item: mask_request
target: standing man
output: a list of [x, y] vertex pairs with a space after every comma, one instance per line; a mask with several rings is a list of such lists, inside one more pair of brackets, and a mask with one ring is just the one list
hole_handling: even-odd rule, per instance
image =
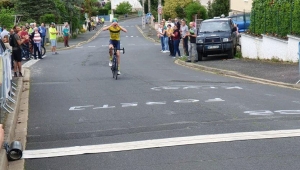
[[14, 26], [13, 28], [14, 32], [15, 33], [10, 36], [13, 36], [13, 40], [12, 53], [13, 58], [15, 62], [14, 67], [14, 76], [17, 77], [18, 77], [17, 70], [19, 73], [19, 77], [23, 77], [22, 72], [21, 74], [22, 68], [22, 63], [21, 65], [22, 58], [21, 53], [22, 53], [20, 45], [21, 46], [27, 39], [28, 41], [29, 37], [27, 34], [22, 40], [18, 34], [21, 29], [19, 26]]
[[188, 27], [186, 24], [186, 21], [184, 20], [182, 20], [182, 22], [180, 30], [183, 41], [183, 47], [185, 55], [185, 56], [189, 56], [188, 47], [188, 36], [186, 36], [188, 32], [189, 32]]
[[180, 24], [177, 17], [176, 19], [175, 17], [174, 21], [174, 25], [175, 25], [178, 27], [176, 28], [180, 30]]
[[194, 22], [190, 22], [189, 24], [190, 28], [189, 33], [188, 31], [187, 35], [189, 38], [190, 39], [189, 44], [189, 54], [188, 58], [186, 62], [191, 62], [191, 61], [194, 55], [194, 62], [197, 62], [198, 61], [198, 57], [196, 49], [197, 45], [196, 47], [196, 42], [197, 32], [195, 27], [195, 23]]
[[22, 26], [22, 31], [19, 32], [19, 33], [21, 39], [25, 39], [21, 46], [21, 47], [25, 47], [23, 48], [25, 52], [25, 56], [22, 56], [23, 61], [24, 60], [28, 60], [30, 59], [29, 56], [29, 39], [26, 40], [26, 36], [29, 36], [28, 32], [26, 31], [26, 27], [24, 26]]
[[43, 22], [39, 28], [39, 31], [41, 34], [42, 39], [41, 44], [42, 47], [44, 47], [45, 40], [46, 34], [46, 29], [44, 25], [44, 24]]
[[50, 27], [49, 30], [49, 37], [51, 44], [51, 48], [52, 46], [51, 50], [53, 55], [58, 54], [56, 51], [57, 42], [56, 38], [57, 40], [57, 34], [59, 33], [56, 29], [55, 24], [56, 23], [52, 22]]
[[[104, 31], [109, 30], [110, 32], [109, 50], [109, 56], [110, 54], [109, 61], [109, 65], [111, 68], [112, 64], [112, 49], [115, 48], [120, 49], [120, 31], [127, 32], [127, 30], [119, 25], [118, 22], [119, 21], [115, 18], [112, 19], [112, 24], [103, 28], [102, 30]], [[120, 75], [121, 74], [120, 69], [120, 52], [121, 51], [117, 50], [117, 54], [118, 70], [118, 75]]]
[[63, 33], [64, 41], [64, 45], [65, 47], [69, 47], [68, 41], [69, 39], [69, 33], [70, 31], [68, 23], [66, 22], [64, 27], [62, 31]]

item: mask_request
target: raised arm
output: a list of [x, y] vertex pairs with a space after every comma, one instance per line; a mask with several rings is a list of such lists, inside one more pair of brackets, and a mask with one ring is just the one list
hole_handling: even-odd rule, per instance
[[105, 31], [109, 29], [113, 24], [114, 23], [111, 24], [108, 26], [102, 28], [103, 31]]
[[127, 33], [127, 30], [121, 26], [118, 27], [120, 27], [122, 31]]

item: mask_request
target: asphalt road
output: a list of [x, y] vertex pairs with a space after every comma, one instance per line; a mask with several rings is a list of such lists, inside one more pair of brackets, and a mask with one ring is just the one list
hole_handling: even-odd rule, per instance
[[[300, 92], [296, 90], [265, 85], [198, 71], [176, 65], [173, 59], [166, 54], [161, 53], [159, 45], [145, 39], [140, 33], [135, 26], [142, 21], [136, 19], [119, 23], [129, 31], [121, 34], [121, 47], [126, 48], [126, 53], [121, 55], [121, 75], [118, 80], [114, 80], [108, 64], [108, 32], [103, 32], [93, 41], [75, 49], [60, 51], [60, 55], [50, 55], [31, 66], [31, 78], [29, 120], [28, 125], [27, 150], [106, 144], [201, 135], [259, 131], [300, 129]], [[238, 169], [262, 169], [266, 170], [285, 169], [295, 170], [300, 168], [299, 156], [300, 158], [299, 136], [289, 138], [282, 138], [238, 141], [187, 145], [103, 153], [36, 159], [26, 159], [26, 170], [122, 170], [174, 170], [207, 169], [211, 170]]]

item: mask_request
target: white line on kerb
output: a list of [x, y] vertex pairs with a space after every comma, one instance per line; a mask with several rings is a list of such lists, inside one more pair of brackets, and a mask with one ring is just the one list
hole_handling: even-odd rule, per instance
[[[36, 60], [32, 59], [28, 61], [22, 65], [22, 67], [27, 68], [31, 67], [33, 65], [41, 59], [38, 59]], [[44, 55], [43, 58], [47, 57], [47, 55]]]
[[196, 136], [180, 137], [160, 139], [147, 140], [141, 141], [136, 141], [120, 143], [104, 144], [95, 145], [79, 146], [59, 148], [48, 149], [34, 150], [25, 150], [23, 153], [23, 159], [38, 158], [42, 158], [55, 157], [76, 155], [98, 153], [103, 153], [124, 151], [145, 149], [166, 147], [198, 144], [213, 143], [223, 142], [238, 141], [248, 140], [269, 139], [281, 138], [294, 137], [300, 137], [300, 129], [294, 129], [292, 130], [281, 130], [267, 131], [247, 132], [243, 132], [222, 134], [202, 135]]

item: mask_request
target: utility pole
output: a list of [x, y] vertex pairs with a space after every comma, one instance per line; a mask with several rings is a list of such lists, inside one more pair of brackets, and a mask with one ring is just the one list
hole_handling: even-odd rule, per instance
[[159, 0], [158, 5], [158, 23], [162, 22], [161, 21], [161, 15], [159, 11], [160, 11], [162, 7], [161, 4], [161, 0]]
[[152, 12], [151, 11], [150, 9], [151, 9], [150, 5], [151, 7], [150, 0], [148, 0], [148, 13]]
[[142, 29], [145, 29], [145, 7], [144, 9], [145, 5], [145, 0], [142, 1], [143, 5], [143, 11], [142, 24]]

